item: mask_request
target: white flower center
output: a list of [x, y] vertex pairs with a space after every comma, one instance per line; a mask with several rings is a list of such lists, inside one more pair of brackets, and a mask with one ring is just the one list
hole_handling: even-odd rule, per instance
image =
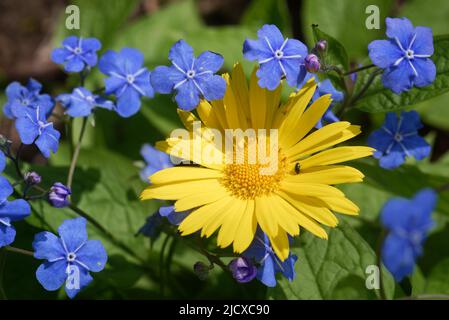
[[280, 59], [283, 58], [284, 54], [282, 50], [278, 49], [279, 50], [276, 50], [274, 54], [276, 58], [276, 59]]
[[22, 105], [25, 105], [26, 106], [30, 104], [30, 101], [28, 99], [24, 99], [23, 101], [22, 99]]
[[76, 260], [76, 254], [72, 252], [70, 253], [68, 253], [67, 256], [67, 260], [68, 262], [72, 262]]
[[401, 142], [403, 140], [403, 136], [399, 133], [396, 133], [394, 136], [394, 140], [398, 142]]
[[131, 84], [135, 81], [135, 79], [134, 75], [130, 74], [129, 73], [126, 77], [127, 82]]
[[414, 59], [414, 51], [410, 49], [409, 49], [405, 51], [405, 57], [410, 60], [410, 59]]
[[196, 73], [195, 72], [194, 70], [189, 70], [188, 72], [187, 70], [186, 76], [190, 79], [194, 78]]
[[73, 51], [74, 53], [78, 55], [81, 54], [82, 51], [80, 47], [75, 47]]

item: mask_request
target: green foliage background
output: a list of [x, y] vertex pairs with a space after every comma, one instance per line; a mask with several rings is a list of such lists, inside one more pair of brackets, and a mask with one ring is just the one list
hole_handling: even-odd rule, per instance
[[[394, 196], [410, 196], [423, 187], [438, 187], [449, 180], [449, 154], [438, 155], [437, 161], [410, 162], [396, 171], [382, 170], [372, 159], [354, 163], [368, 176], [363, 184], [349, 185], [342, 187], [348, 196], [361, 207], [360, 217], [342, 217], [338, 228], [330, 230], [328, 242], [304, 232], [294, 245], [292, 250], [298, 255], [297, 276], [293, 283], [281, 278], [276, 288], [268, 289], [256, 281], [241, 286], [216, 267], [206, 281], [199, 281], [192, 269], [194, 262], [206, 260], [180, 239], [162, 236], [153, 243], [135, 234], [145, 220], [160, 204], [155, 202], [139, 202], [138, 195], [145, 185], [139, 178], [135, 161], [140, 160], [139, 151], [142, 144], [155, 142], [180, 125], [174, 103], [169, 96], [159, 96], [145, 101], [141, 111], [131, 119], [122, 119], [112, 113], [99, 111], [95, 120], [95, 128], [90, 127], [82, 150], [73, 188], [74, 202], [103, 224], [121, 242], [132, 248], [134, 254], [129, 254], [113, 243], [98, 229], [89, 224], [89, 237], [102, 240], [110, 256], [106, 270], [95, 275], [95, 281], [78, 296], [86, 299], [181, 298], [364, 299], [379, 299], [379, 293], [365, 288], [365, 267], [377, 263], [376, 250], [380, 236], [379, 212], [384, 202]], [[304, 0], [300, 14], [300, 22], [306, 42], [311, 46], [314, 41], [311, 24], [318, 24], [322, 37], [328, 36], [340, 50], [329, 53], [336, 62], [347, 68], [348, 63], [367, 63], [367, 43], [383, 37], [385, 32], [384, 18], [393, 14], [410, 18], [414, 24], [432, 27], [437, 37], [435, 41], [438, 77], [432, 86], [396, 96], [376, 82], [367, 94], [348, 115], [354, 123], [362, 124], [364, 133], [358, 142], [365, 143], [366, 135], [383, 120], [382, 112], [414, 107], [420, 112], [426, 125], [432, 129], [427, 138], [433, 144], [436, 132], [448, 134], [449, 127], [449, 41], [447, 23], [449, 16], [449, 2], [444, 0], [425, 1], [409, 0], [398, 8], [394, 0], [362, 1], [340, 0], [336, 1]], [[255, 37], [256, 30], [264, 23], [276, 24], [287, 34], [292, 34], [292, 20], [286, 2], [274, 0], [252, 0], [239, 25], [207, 26], [200, 16], [195, 1], [177, 1], [150, 15], [128, 20], [139, 4], [137, 0], [110, 0], [106, 1], [74, 0], [81, 10], [81, 29], [78, 33], [85, 37], [95, 36], [103, 42], [103, 49], [119, 49], [124, 46], [138, 48], [144, 53], [146, 66], [150, 69], [159, 64], [166, 64], [168, 51], [172, 44], [181, 38], [189, 42], [197, 53], [206, 50], [219, 51], [225, 58], [224, 70], [230, 70], [236, 61], [241, 61], [248, 76], [253, 66], [242, 58], [241, 49], [245, 37]], [[416, 271], [407, 284], [397, 285], [387, 271], [383, 270], [386, 293], [389, 298], [430, 293], [449, 294], [449, 248], [446, 244], [449, 240], [449, 194], [441, 194], [435, 216], [437, 226], [430, 235]], [[45, 299], [66, 298], [63, 292], [45, 292], [33, 276], [39, 261], [2, 251], [4, 265], [0, 265], [2, 294], [8, 298], [41, 298]], [[69, 209], [55, 209], [42, 202], [35, 203], [31, 217], [18, 225], [17, 247], [30, 249], [34, 234], [44, 229], [54, 231], [63, 220], [75, 216]], [[50, 158], [50, 166], [33, 166], [44, 178], [43, 184], [47, 186], [56, 181], [64, 181], [70, 161], [67, 142], [63, 142], [58, 153]], [[380, 30], [367, 30], [365, 26], [365, 7], [371, 4], [379, 5], [382, 21]], [[74, 33], [65, 29], [65, 15], [61, 15], [54, 41], [55, 47], [66, 35]], [[88, 78], [87, 87], [93, 89], [102, 86], [102, 76], [96, 71]], [[52, 95], [67, 90], [75, 79], [69, 78], [67, 83], [54, 87]], [[367, 74], [361, 73], [355, 89], [366, 81]], [[81, 123], [75, 122], [75, 132]]]

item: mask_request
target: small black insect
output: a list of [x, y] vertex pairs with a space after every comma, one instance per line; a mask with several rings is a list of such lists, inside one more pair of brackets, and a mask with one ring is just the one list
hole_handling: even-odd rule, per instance
[[294, 169], [296, 174], [299, 174], [300, 172], [300, 164], [298, 161], [295, 165], [295, 168]]

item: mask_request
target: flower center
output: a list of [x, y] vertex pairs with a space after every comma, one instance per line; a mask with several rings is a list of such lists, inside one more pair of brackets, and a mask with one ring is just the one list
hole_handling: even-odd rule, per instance
[[130, 74], [129, 73], [126, 77], [127, 82], [131, 84], [135, 81], [135, 79], [134, 75]]
[[92, 96], [86, 96], [86, 100], [90, 103], [94, 103], [95, 101], [94, 97]]
[[67, 256], [67, 260], [68, 262], [72, 262], [76, 260], [76, 254], [72, 252], [70, 253], [68, 253]]
[[287, 159], [279, 153], [275, 169], [274, 167], [272, 170], [270, 164], [252, 163], [248, 163], [247, 158], [242, 164], [236, 163], [226, 165], [221, 183], [235, 197], [242, 199], [254, 199], [257, 197], [267, 195], [278, 190], [280, 186], [281, 181], [287, 173]]
[[283, 51], [282, 51], [278, 49], [278, 50], [275, 51], [275, 56], [277, 59], [281, 59], [282, 58], [284, 54]]
[[195, 74], [195, 71], [193, 70], [188, 70], [186, 74], [189, 79], [190, 79], [194, 78]]
[[31, 103], [30, 102], [28, 99], [24, 99], [23, 101], [22, 99], [22, 105], [27, 106]]
[[398, 142], [401, 142], [403, 140], [403, 136], [399, 133], [396, 133], [394, 137], [394, 140]]
[[80, 47], [75, 47], [74, 49], [74, 53], [78, 55], [82, 53], [80, 52], [82, 52]]
[[414, 51], [410, 49], [408, 49], [405, 53], [406, 58], [409, 59], [413, 59], [414, 57]]

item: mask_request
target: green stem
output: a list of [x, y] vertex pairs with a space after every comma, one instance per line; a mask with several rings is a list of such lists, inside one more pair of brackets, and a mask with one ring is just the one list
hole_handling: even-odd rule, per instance
[[87, 125], [87, 117], [84, 117], [83, 120], [81, 129], [78, 141], [76, 146], [74, 152], [71, 162], [68, 174], [67, 182], [67, 186], [70, 190], [73, 180], [73, 178], [75, 170], [79, 155], [83, 138], [84, 136]]
[[30, 251], [23, 249], [18, 248], [10, 246], [4, 246], [5, 250], [12, 252], [18, 253], [20, 254], [29, 256], [34, 257], [34, 253]]
[[357, 73], [364, 70], [369, 69], [376, 66], [373, 64], [369, 65], [363, 66], [349, 71], [344, 73], [343, 75], [346, 76], [350, 75], [354, 73]]
[[379, 269], [379, 275], [380, 295], [382, 300], [387, 300], [387, 296], [386, 296], [384, 283], [383, 279], [382, 264], [382, 248], [383, 242], [386, 236], [386, 231], [384, 230], [383, 229], [378, 240], [377, 248], [376, 252], [377, 258], [377, 265]]
[[112, 243], [137, 260], [145, 265], [146, 261], [137, 255], [133, 250], [123, 243], [118, 239], [110, 232], [99, 222], [94, 218], [72, 203], [70, 203], [68, 207], [73, 211], [80, 216], [84, 218], [91, 224], [95, 227], [108, 238], [109, 238]]
[[25, 144], [21, 143], [18, 149], [15, 157], [11, 157], [12, 160], [14, 164], [16, 171], [18, 175], [21, 179], [24, 179], [24, 176], [20, 169], [20, 155], [24, 145]]

